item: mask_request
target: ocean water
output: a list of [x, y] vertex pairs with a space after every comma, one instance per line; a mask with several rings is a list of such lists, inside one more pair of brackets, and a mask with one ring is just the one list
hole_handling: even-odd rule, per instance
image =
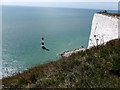
[[[46, 63], [48, 62], [57, 60], [59, 58], [59, 54], [65, 51], [66, 50], [73, 50], [80, 47], [81, 46], [87, 47], [88, 42], [89, 38], [92, 21], [92, 18], [94, 13], [100, 11], [98, 10], [82, 9], [62, 8], [57, 8], [37, 7], [32, 7], [12, 6], [3, 6], [2, 9], [2, 69], [3, 77], [12, 75], [14, 73], [22, 71], [40, 64]], [[41, 37], [44, 36], [45, 40], [45, 46], [50, 49], [50, 51], [46, 51], [42, 49], [41, 48]]]

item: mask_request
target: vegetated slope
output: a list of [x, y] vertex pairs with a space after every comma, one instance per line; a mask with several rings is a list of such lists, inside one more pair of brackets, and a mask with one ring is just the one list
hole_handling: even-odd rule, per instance
[[77, 88], [98, 88], [96, 87], [102, 88], [106, 87], [107, 88], [120, 88], [120, 39], [116, 39], [109, 42], [105, 45], [97, 46], [99, 47], [94, 47], [85, 51], [79, 52], [70, 56], [66, 58], [62, 58], [57, 61], [52, 62], [38, 66], [32, 68], [26, 71], [25, 71], [21, 74], [16, 74], [15, 76], [4, 78], [2, 79], [3, 83], [3, 88], [48, 88], [46, 87], [53, 88]]

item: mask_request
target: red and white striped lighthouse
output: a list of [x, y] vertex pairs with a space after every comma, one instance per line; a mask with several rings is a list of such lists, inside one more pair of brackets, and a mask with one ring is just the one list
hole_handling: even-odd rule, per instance
[[50, 50], [46, 48], [44, 42], [44, 37], [42, 37], [41, 48], [48, 51]]
[[41, 46], [42, 48], [46, 47], [44, 45], [44, 37], [42, 37], [42, 41]]

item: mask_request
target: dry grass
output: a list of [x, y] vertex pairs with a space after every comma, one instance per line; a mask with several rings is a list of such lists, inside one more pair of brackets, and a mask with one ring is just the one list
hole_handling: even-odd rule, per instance
[[104, 12], [99, 12], [99, 14], [103, 14], [108, 16], [119, 17], [120, 17], [120, 14], [116, 13], [112, 13]]

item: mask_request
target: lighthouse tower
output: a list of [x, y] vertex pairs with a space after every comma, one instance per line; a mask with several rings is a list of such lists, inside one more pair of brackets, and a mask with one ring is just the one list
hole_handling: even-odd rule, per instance
[[42, 37], [42, 41], [41, 46], [42, 48], [46, 47], [44, 45], [44, 37]]
[[46, 48], [44, 42], [44, 37], [42, 37], [41, 48], [48, 51], [50, 50]]

